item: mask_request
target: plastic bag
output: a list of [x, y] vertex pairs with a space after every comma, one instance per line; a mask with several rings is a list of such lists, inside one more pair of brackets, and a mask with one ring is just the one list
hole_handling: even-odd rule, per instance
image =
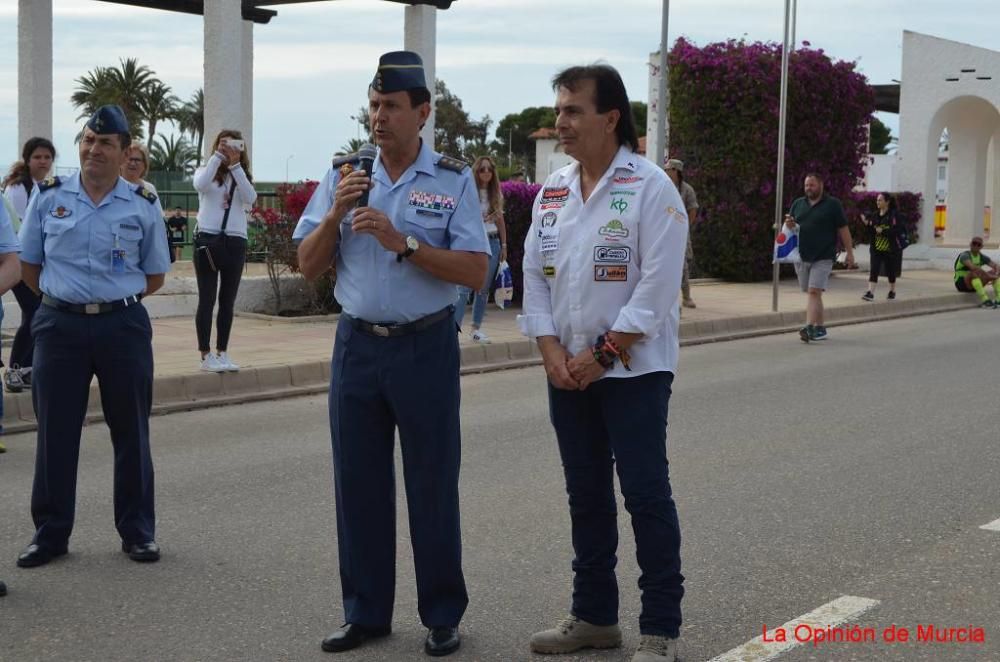
[[797, 225], [792, 228], [782, 225], [781, 229], [776, 238], [774, 246], [773, 257], [774, 262], [781, 263], [801, 263], [801, 258], [799, 252], [799, 240], [798, 233], [799, 229]]
[[498, 266], [497, 272], [494, 281], [495, 292], [494, 297], [495, 304], [502, 310], [511, 304], [513, 297], [513, 284], [511, 271], [507, 261], [502, 261]]

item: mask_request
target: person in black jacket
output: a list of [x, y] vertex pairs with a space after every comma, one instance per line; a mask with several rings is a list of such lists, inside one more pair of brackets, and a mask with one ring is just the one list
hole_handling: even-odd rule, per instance
[[879, 193], [876, 199], [878, 213], [870, 219], [862, 215], [862, 219], [869, 228], [870, 264], [869, 287], [862, 298], [867, 301], [874, 301], [874, 293], [880, 273], [884, 270], [889, 283], [889, 291], [887, 298], [891, 300], [896, 298], [895, 283], [901, 271], [902, 253], [899, 240], [902, 229], [902, 222], [898, 217], [895, 199], [888, 193]]

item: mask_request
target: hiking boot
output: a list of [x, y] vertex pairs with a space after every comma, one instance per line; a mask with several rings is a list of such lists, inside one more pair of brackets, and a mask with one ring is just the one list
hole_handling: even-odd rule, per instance
[[875, 298], [873, 292], [869, 290], [862, 296], [862, 299], [869, 302], [874, 301]]
[[588, 623], [570, 614], [559, 621], [555, 628], [535, 633], [530, 640], [530, 647], [533, 652], [544, 654], [562, 654], [574, 652], [586, 648], [605, 649], [621, 647], [622, 643], [622, 634], [619, 625], [599, 626]]
[[12, 364], [12, 367], [8, 368], [4, 376], [4, 386], [8, 393], [21, 393], [26, 386], [21, 370], [17, 364]]
[[814, 326], [812, 331], [811, 338], [813, 341], [825, 340], [828, 336], [827, 330], [825, 326]]
[[648, 635], [641, 635], [641, 644], [632, 658], [632, 662], [676, 662], [678, 659], [678, 651], [679, 637], [675, 638], [669, 638], [664, 636]]

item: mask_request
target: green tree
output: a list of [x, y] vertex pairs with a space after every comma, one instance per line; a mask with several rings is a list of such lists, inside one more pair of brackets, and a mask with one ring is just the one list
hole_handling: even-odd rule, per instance
[[496, 137], [492, 144], [494, 153], [502, 160], [508, 156], [521, 161], [527, 169], [533, 171], [535, 163], [535, 150], [534, 141], [528, 137], [539, 128], [550, 128], [555, 126], [555, 113], [553, 108], [548, 106], [526, 108], [520, 112], [507, 115], [497, 123]]
[[193, 93], [190, 100], [182, 104], [175, 114], [174, 120], [180, 130], [188, 134], [196, 146], [196, 165], [200, 166], [202, 157], [204, 136], [204, 90], [200, 88]]
[[336, 154], [338, 156], [350, 154], [359, 151], [366, 142], [364, 139], [358, 138], [352, 138], [344, 145], [340, 149]]
[[161, 121], [174, 120], [179, 107], [179, 100], [172, 92], [171, 88], [158, 80], [154, 80], [148, 87], [145, 94], [139, 100], [139, 109], [146, 121], [148, 129], [147, 134], [149, 143], [155, 142], [157, 125]]
[[197, 152], [184, 136], [167, 136], [159, 135], [157, 141], [150, 146], [150, 170], [158, 172], [169, 172], [189, 174], [193, 172], [197, 157]]
[[892, 141], [891, 130], [876, 117], [872, 116], [869, 128], [869, 153], [874, 154], [886, 154], [888, 147]]
[[646, 103], [641, 101], [632, 101], [631, 104], [633, 117], [635, 122], [638, 136], [642, 137], [646, 135], [647, 123], [648, 107]]
[[449, 90], [443, 80], [437, 79], [435, 89], [435, 148], [439, 152], [467, 160], [472, 160], [487, 149], [486, 138], [492, 120], [487, 116], [478, 121], [473, 120], [463, 107], [461, 99]]
[[153, 84], [160, 84], [153, 71], [133, 58], [121, 59], [118, 67], [99, 67], [76, 80], [78, 86], [70, 98], [72, 104], [81, 111], [79, 119], [89, 117], [99, 106], [107, 104], [117, 104], [123, 109], [130, 126], [130, 132], [134, 138], [142, 139], [144, 135], [142, 123], [146, 118], [143, 112], [144, 100]]

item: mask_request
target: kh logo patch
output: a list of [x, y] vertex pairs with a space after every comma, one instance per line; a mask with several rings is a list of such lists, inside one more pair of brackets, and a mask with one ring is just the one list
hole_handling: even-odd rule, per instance
[[598, 263], [604, 263], [625, 264], [630, 262], [631, 254], [631, 248], [624, 246], [594, 246], [594, 261]]
[[629, 206], [628, 202], [622, 197], [620, 198], [612, 198], [610, 205], [610, 209], [620, 214], [624, 214]]
[[594, 270], [594, 280], [598, 282], [622, 282], [627, 281], [628, 268], [624, 265], [616, 266], [607, 266], [595, 265]]
[[618, 239], [619, 238], [625, 238], [629, 236], [630, 232], [623, 224], [621, 221], [616, 219], [610, 221], [598, 231], [601, 236]]
[[72, 215], [72, 211], [61, 205], [50, 211], [50, 215], [56, 218], [62, 219]]

